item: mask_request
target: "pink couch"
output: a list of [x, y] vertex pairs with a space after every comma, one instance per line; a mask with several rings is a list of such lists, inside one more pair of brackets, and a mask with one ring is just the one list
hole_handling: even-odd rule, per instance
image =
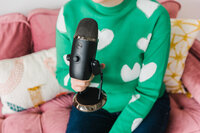
[[[58, 13], [58, 10], [38, 9], [31, 11], [27, 17], [17, 13], [0, 16], [0, 59], [4, 59], [22, 56], [27, 54], [45, 49], [48, 49], [55, 46], [55, 26]], [[0, 112], [0, 132], [5, 133], [64, 133], [66, 129], [71, 107], [73, 94], [65, 94], [51, 100], [47, 102], [36, 108], [31, 108], [27, 110], [17, 113], [9, 115], [2, 115]], [[200, 133], [200, 80], [196, 77], [200, 77], [200, 70], [199, 72], [200, 64], [199, 59], [200, 51], [199, 47], [200, 45], [199, 41], [196, 40], [193, 46], [187, 59], [184, 74], [182, 78], [183, 82], [185, 86], [193, 96], [193, 98], [188, 98], [184, 95], [180, 94], [170, 94], [171, 106], [171, 110], [169, 124], [167, 129], [167, 133]], [[169, 12], [171, 17], [174, 18], [177, 16], [177, 13], [180, 9], [180, 4], [172, 0], [162, 0], [163, 7], [166, 7]], [[0, 109], [3, 107], [0, 103]], [[4, 28], [7, 30], [2, 30]]]

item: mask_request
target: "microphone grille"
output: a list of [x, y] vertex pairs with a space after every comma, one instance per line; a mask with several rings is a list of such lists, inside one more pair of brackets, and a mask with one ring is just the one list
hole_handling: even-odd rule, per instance
[[98, 27], [97, 22], [93, 19], [89, 18], [85, 18], [80, 21], [76, 30], [75, 36], [73, 37], [81, 36], [79, 37], [83, 37], [87, 39], [88, 38], [97, 40], [98, 36]]

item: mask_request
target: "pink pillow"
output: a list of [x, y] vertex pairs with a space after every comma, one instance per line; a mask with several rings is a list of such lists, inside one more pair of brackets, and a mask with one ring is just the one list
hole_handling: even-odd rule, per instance
[[166, 1], [162, 0], [161, 4], [165, 7], [168, 12], [170, 16], [170, 18], [176, 18], [178, 13], [181, 8], [181, 4], [179, 2], [172, 0], [164, 0]]
[[160, 3], [167, 1], [172, 1], [170, 0], [156, 0]]
[[[1, 101], [0, 102], [0, 119], [5, 117], [4, 116], [4, 114], [3, 116], [2, 111], [3, 105]], [[0, 125], [0, 127], [1, 127], [1, 126]], [[0, 131], [1, 131], [1, 130], [0, 129]]]
[[27, 21], [26, 22], [26, 17], [23, 15], [18, 13], [15, 13], [11, 14], [0, 16], [0, 60], [3, 59], [12, 58], [22, 56], [31, 53], [31, 47], [32, 49], [31, 42], [31, 34], [30, 27]]
[[182, 76], [182, 82], [186, 88], [192, 95], [196, 101], [200, 104], [200, 77], [199, 79], [200, 75], [200, 60], [199, 60], [194, 56], [190, 53], [189, 54], [187, 58], [185, 66], [183, 75]]
[[57, 18], [59, 11], [59, 10], [41, 9], [36, 9], [32, 11], [31, 11], [29, 15], [28, 16], [28, 20], [30, 23], [31, 27], [32, 37], [34, 45], [34, 52], [55, 47], [55, 30]]
[[199, 59], [200, 59], [200, 41], [196, 39], [190, 50], [191, 53]]
[[200, 131], [200, 105], [193, 98], [189, 98], [187, 97], [183, 94], [170, 94], [170, 105], [171, 109], [170, 112], [170, 116], [166, 133], [199, 133]]
[[68, 95], [63, 95], [53, 99], [41, 105], [36, 108], [31, 108], [27, 110], [13, 114], [5, 115], [5, 119], [0, 119], [0, 129], [1, 127], [1, 122], [2, 124], [2, 130], [0, 130], [0, 132], [7, 133], [64, 133], [66, 130], [70, 112], [72, 104], [72, 100], [73, 96], [72, 94], [66, 94]]

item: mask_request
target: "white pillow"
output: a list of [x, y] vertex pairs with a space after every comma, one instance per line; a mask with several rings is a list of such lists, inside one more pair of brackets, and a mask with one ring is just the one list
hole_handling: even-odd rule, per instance
[[3, 114], [13, 113], [21, 111], [32, 107], [37, 106], [55, 97], [61, 93], [68, 91], [62, 88], [57, 81], [55, 76], [56, 64], [56, 49], [55, 47], [48, 50], [45, 50], [28, 55], [21, 57], [12, 59], [8, 59], [0, 61], [0, 95], [3, 106], [2, 111]]
[[166, 72], [165, 74], [164, 81], [166, 85], [166, 90], [171, 93], [181, 93], [186, 94], [188, 93], [184, 88], [182, 85], [181, 78], [182, 75], [184, 70], [186, 57], [187, 57], [189, 50], [190, 49], [200, 30], [200, 20], [198, 19], [183, 19], [178, 18], [174, 19], [171, 19], [171, 43], [169, 59]]

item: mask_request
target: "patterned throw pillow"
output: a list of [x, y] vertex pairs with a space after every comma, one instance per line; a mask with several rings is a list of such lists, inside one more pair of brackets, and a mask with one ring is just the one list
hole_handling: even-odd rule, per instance
[[66, 89], [64, 89], [59, 85], [55, 76], [56, 64], [56, 49], [55, 47], [48, 50], [45, 50], [24, 56], [18, 58], [8, 59], [0, 61], [0, 95], [3, 106], [2, 110], [2, 114], [6, 114], [18, 112], [27, 109], [31, 107], [37, 106], [61, 94], [66, 93]]
[[164, 79], [164, 83], [165, 81], [167, 91], [173, 93], [182, 93], [186, 94], [187, 93], [183, 86], [182, 87], [181, 76], [182, 76], [185, 64], [185, 61], [189, 50], [197, 36], [199, 31], [200, 31], [200, 20], [194, 19], [171, 19], [171, 42], [170, 55], [166, 72]]

